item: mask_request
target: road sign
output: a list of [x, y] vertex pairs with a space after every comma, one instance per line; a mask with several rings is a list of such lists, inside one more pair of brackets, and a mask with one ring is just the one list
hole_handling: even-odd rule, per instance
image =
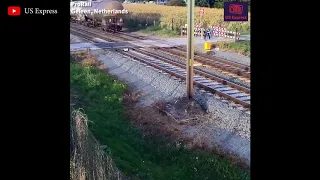
[[201, 8], [199, 12], [200, 12], [200, 16], [203, 16], [204, 14], [204, 8]]

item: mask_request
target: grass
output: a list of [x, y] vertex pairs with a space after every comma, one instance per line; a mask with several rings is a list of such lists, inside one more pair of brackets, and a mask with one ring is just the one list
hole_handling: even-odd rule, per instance
[[235, 42], [218, 42], [216, 47], [221, 49], [235, 52], [246, 56], [250, 56], [250, 41], [239, 41]]
[[92, 135], [89, 131], [87, 124], [88, 120], [86, 116], [81, 109], [75, 109], [73, 108], [77, 101], [77, 96], [72, 89], [70, 92], [71, 107], [70, 120], [71, 131], [70, 144], [70, 179], [77, 180], [92, 180], [90, 179], [99, 180], [111, 180], [115, 179], [120, 180], [126, 179], [118, 169], [109, 155], [105, 154], [105, 149], [109, 148], [105, 146], [102, 147]]
[[[126, 27], [130, 29], [130, 31], [138, 31], [143, 32], [147, 34], [155, 35], [165, 37], [174, 37], [180, 35], [180, 30], [187, 22], [187, 8], [178, 6], [162, 6], [151, 4], [123, 4], [124, 8], [126, 8], [129, 12], [129, 13], [124, 20]], [[204, 25], [204, 27], [209, 26], [217, 26], [219, 25], [232, 31], [238, 30], [242, 33], [250, 33], [250, 12], [248, 22], [225, 22], [223, 17], [224, 13], [224, 9], [210, 8], [205, 8], [205, 15], [201, 19], [201, 21]], [[200, 23], [200, 18], [199, 13], [200, 7], [195, 7], [195, 11], [194, 15], [195, 21], [195, 25]], [[155, 27], [150, 27], [150, 25], [154, 25], [155, 23]], [[149, 25], [146, 27], [145, 25]]]
[[164, 37], [180, 37], [180, 32], [176, 31], [170, 30], [163, 28], [155, 26], [150, 26], [145, 29], [143, 29], [136, 32], [139, 32], [155, 36]]
[[146, 27], [144, 23], [142, 23], [138, 20], [127, 19], [125, 24], [125, 28], [126, 28], [131, 32], [138, 32], [143, 33], [154, 36], [165, 37], [179, 37], [181, 32], [177, 30], [174, 30], [161, 27], [160, 26], [159, 24], [154, 24], [152, 23], [147, 25]]
[[[187, 7], [171, 6], [166, 6], [150, 4], [122, 4], [129, 12], [127, 18], [132, 20], [139, 21], [143, 24], [152, 22], [155, 20], [161, 27], [169, 29], [173, 28], [178, 30], [187, 23]], [[210, 8], [202, 7], [205, 11], [204, 15], [201, 19], [203, 24], [210, 26], [215, 26], [219, 25], [233, 31], [237, 29], [241, 32], [250, 32], [250, 12], [248, 15], [248, 22], [225, 22], [223, 17], [224, 15], [224, 9]], [[195, 24], [200, 24], [200, 18], [199, 13], [200, 7], [195, 7], [194, 17], [195, 19]]]
[[247, 32], [241, 32], [241, 35], [250, 35], [251, 34], [250, 31], [245, 31]]
[[122, 99], [122, 95], [128, 89], [125, 85], [114, 79], [99, 69], [89, 66], [84, 66], [77, 63], [71, 59], [70, 63], [71, 77], [71, 87], [76, 90], [79, 96], [79, 106], [85, 110], [89, 120], [89, 128], [102, 145], [108, 145], [108, 150], [116, 164], [124, 174], [132, 177], [132, 179], [161, 180], [185, 180], [189, 179], [202, 180], [206, 179], [227, 180], [245, 180], [250, 179], [248, 171], [239, 168], [231, 164], [230, 162], [210, 153], [189, 151], [183, 148], [177, 148], [172, 145], [168, 144], [169, 140], [159, 137], [144, 137], [141, 131], [131, 125], [130, 120], [124, 113], [125, 108]]

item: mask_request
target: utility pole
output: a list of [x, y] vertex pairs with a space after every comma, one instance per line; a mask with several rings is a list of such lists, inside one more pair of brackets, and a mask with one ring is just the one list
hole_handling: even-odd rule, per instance
[[187, 94], [188, 98], [192, 98], [194, 96], [193, 81], [193, 70], [194, 50], [194, 14], [195, 4], [195, 0], [188, 0], [187, 3], [188, 10], [187, 29], [187, 62], [186, 66], [187, 72], [186, 76]]

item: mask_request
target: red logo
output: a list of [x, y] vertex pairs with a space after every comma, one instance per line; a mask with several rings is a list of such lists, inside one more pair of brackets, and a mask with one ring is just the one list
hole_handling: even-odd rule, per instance
[[233, 14], [242, 14], [243, 12], [243, 6], [242, 5], [234, 4], [230, 4], [229, 7], [229, 12]]
[[19, 16], [21, 13], [21, 8], [18, 6], [12, 6], [8, 7], [8, 15], [11, 16]]

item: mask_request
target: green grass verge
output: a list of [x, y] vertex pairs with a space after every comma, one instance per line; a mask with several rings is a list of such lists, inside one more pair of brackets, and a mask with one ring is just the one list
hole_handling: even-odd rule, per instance
[[232, 51], [246, 56], [250, 56], [250, 41], [239, 41], [235, 42], [220, 42], [216, 43], [217, 47], [218, 48], [229, 51]]
[[148, 26], [144, 26], [144, 24], [146, 23], [136, 19], [126, 19], [125, 28], [132, 32], [137, 32], [144, 33], [150, 35], [162, 37], [179, 37], [181, 32], [179, 31], [181, 30], [169, 30], [166, 26], [161, 28], [159, 23], [156, 23], [154, 26], [152, 22], [149, 22]]
[[166, 29], [166, 28], [157, 27], [153, 26], [151, 26], [144, 29], [137, 31], [138, 32], [139, 32], [155, 36], [164, 37], [180, 37], [180, 32]]
[[142, 133], [131, 125], [124, 114], [124, 106], [122, 102], [122, 95], [126, 90], [126, 86], [115, 80], [105, 73], [93, 67], [84, 67], [70, 60], [71, 80], [71, 87], [76, 90], [80, 100], [78, 106], [84, 109], [90, 122], [89, 128], [100, 143], [108, 146], [109, 152], [120, 170], [125, 174], [134, 177], [131, 179], [158, 180], [202, 180], [206, 179], [219, 180], [246, 180], [250, 179], [249, 172], [233, 165], [228, 161], [220, 158], [210, 153], [198, 152], [194, 152], [181, 148], [177, 148], [173, 146], [163, 145], [169, 141], [158, 137], [142, 138]]

